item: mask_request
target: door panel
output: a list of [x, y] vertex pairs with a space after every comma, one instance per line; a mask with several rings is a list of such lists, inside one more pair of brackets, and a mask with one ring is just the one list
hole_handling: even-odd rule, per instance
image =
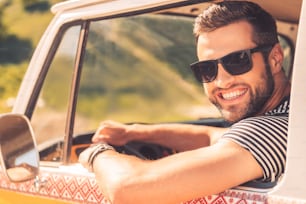
[[26, 182], [14, 183], [9, 181], [4, 175], [0, 173], [0, 204], [21, 203], [25, 204], [27, 203], [31, 204], [63, 203], [103, 203], [104, 199], [97, 185], [93, 174], [87, 172], [85, 169], [78, 165], [74, 166], [61, 166], [57, 168], [51, 167], [43, 167], [39, 175], [40, 181], [39, 188], [35, 188], [35, 181], [31, 180]]

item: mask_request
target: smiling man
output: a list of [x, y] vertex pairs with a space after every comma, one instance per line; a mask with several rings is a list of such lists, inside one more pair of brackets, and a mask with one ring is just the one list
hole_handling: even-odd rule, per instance
[[[281, 68], [282, 57], [282, 51], [280, 46], [277, 41], [267, 42], [261, 45], [256, 44], [253, 39], [252, 26], [246, 21], [240, 21], [227, 25], [216, 30], [199, 34], [197, 50], [199, 61], [191, 66], [196, 75], [204, 84], [205, 91], [211, 102], [217, 106], [221, 112], [224, 118], [230, 122], [236, 122], [244, 118], [264, 113], [276, 105], [283, 96], [280, 94], [276, 100], [269, 100], [274, 89], [273, 74], [279, 72]], [[262, 54], [269, 53], [275, 53], [276, 58], [274, 60], [279, 66], [272, 70], [269, 62], [263, 57], [269, 57]], [[233, 33], [233, 35], [224, 36], [225, 33]], [[275, 87], [281, 89], [285, 87]], [[218, 56], [224, 56], [219, 59]], [[221, 68], [218, 68], [219, 63]]]
[[[259, 180], [263, 182], [270, 182], [275, 180], [283, 173], [285, 164], [289, 105], [290, 84], [282, 69], [283, 53], [278, 41], [275, 21], [269, 14], [254, 3], [237, 1], [227, 1], [212, 5], [199, 16], [195, 20], [194, 32], [197, 40], [197, 53], [199, 61], [191, 64], [191, 68], [198, 80], [203, 83], [205, 91], [211, 102], [217, 106], [224, 118], [232, 124], [230, 128], [221, 128], [183, 124], [127, 125], [111, 121], [102, 122], [93, 139], [94, 145], [85, 150], [80, 156], [79, 160], [87, 168], [95, 173], [99, 185], [104, 195], [113, 203], [178, 203], [199, 197], [218, 193], [251, 180]], [[116, 145], [122, 145], [129, 141], [137, 140], [156, 143], [179, 151], [179, 153], [153, 161], [144, 160], [115, 152], [109, 144]]]

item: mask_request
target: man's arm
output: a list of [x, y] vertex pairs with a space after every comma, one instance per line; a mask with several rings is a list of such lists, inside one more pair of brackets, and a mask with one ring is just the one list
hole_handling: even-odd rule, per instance
[[[178, 203], [192, 199], [221, 192], [227, 189], [248, 181], [261, 177], [263, 173], [259, 165], [251, 154], [246, 150], [235, 143], [227, 140], [222, 140], [211, 146], [172, 155], [158, 160], [152, 161], [142, 160], [133, 156], [123, 155], [111, 150], [108, 150], [98, 155], [94, 161], [93, 169], [100, 187], [105, 196], [114, 203]], [[80, 157], [80, 162], [86, 166], [86, 160], [88, 152], [84, 151]]]
[[110, 144], [117, 145], [123, 145], [130, 141], [141, 141], [153, 143], [165, 146], [178, 151], [183, 151], [190, 150], [202, 147], [208, 146], [215, 143], [228, 129], [226, 128], [213, 127], [201, 125], [179, 124], [159, 124], [147, 125], [139, 124], [127, 125], [120, 123], [112, 121], [106, 121], [101, 124], [93, 138], [93, 142], [106, 142]]

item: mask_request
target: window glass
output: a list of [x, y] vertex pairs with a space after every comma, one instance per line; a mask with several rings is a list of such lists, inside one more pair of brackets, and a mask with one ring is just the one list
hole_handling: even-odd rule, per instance
[[49, 142], [53, 140], [59, 139], [63, 140], [65, 133], [65, 127], [68, 101], [70, 92], [72, 76], [74, 65], [77, 46], [80, 30], [80, 26], [76, 26], [68, 29], [65, 33], [54, 57], [45, 80], [31, 121], [32, 122], [34, 131], [36, 135], [38, 145], [45, 141]]
[[290, 78], [291, 78], [292, 69], [294, 56], [293, 55], [294, 46], [293, 48], [292, 44], [289, 39], [282, 35], [279, 35], [279, 41], [281, 46], [282, 46], [284, 54], [284, 58], [283, 67], [284, 70], [286, 75]]
[[90, 26], [89, 37], [87, 44], [78, 101], [77, 120], [78, 125], [74, 130], [81, 132], [96, 128], [100, 121], [108, 119], [129, 123], [134, 122], [141, 122], [148, 123], [193, 120], [203, 117], [218, 117], [219, 113], [208, 101], [204, 94], [202, 85], [196, 82], [189, 68], [189, 64], [197, 60], [194, 38], [192, 32], [194, 18], [163, 15], [141, 15], [139, 16], [121, 18], [92, 22]]

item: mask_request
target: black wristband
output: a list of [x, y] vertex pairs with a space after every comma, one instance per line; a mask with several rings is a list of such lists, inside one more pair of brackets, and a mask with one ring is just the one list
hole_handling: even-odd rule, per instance
[[93, 170], [93, 164], [94, 160], [98, 154], [99, 154], [105, 151], [110, 150], [115, 150], [113, 146], [106, 144], [108, 143], [97, 143], [99, 144], [95, 144], [91, 147], [94, 148], [91, 153], [88, 159], [88, 164], [91, 170]]

